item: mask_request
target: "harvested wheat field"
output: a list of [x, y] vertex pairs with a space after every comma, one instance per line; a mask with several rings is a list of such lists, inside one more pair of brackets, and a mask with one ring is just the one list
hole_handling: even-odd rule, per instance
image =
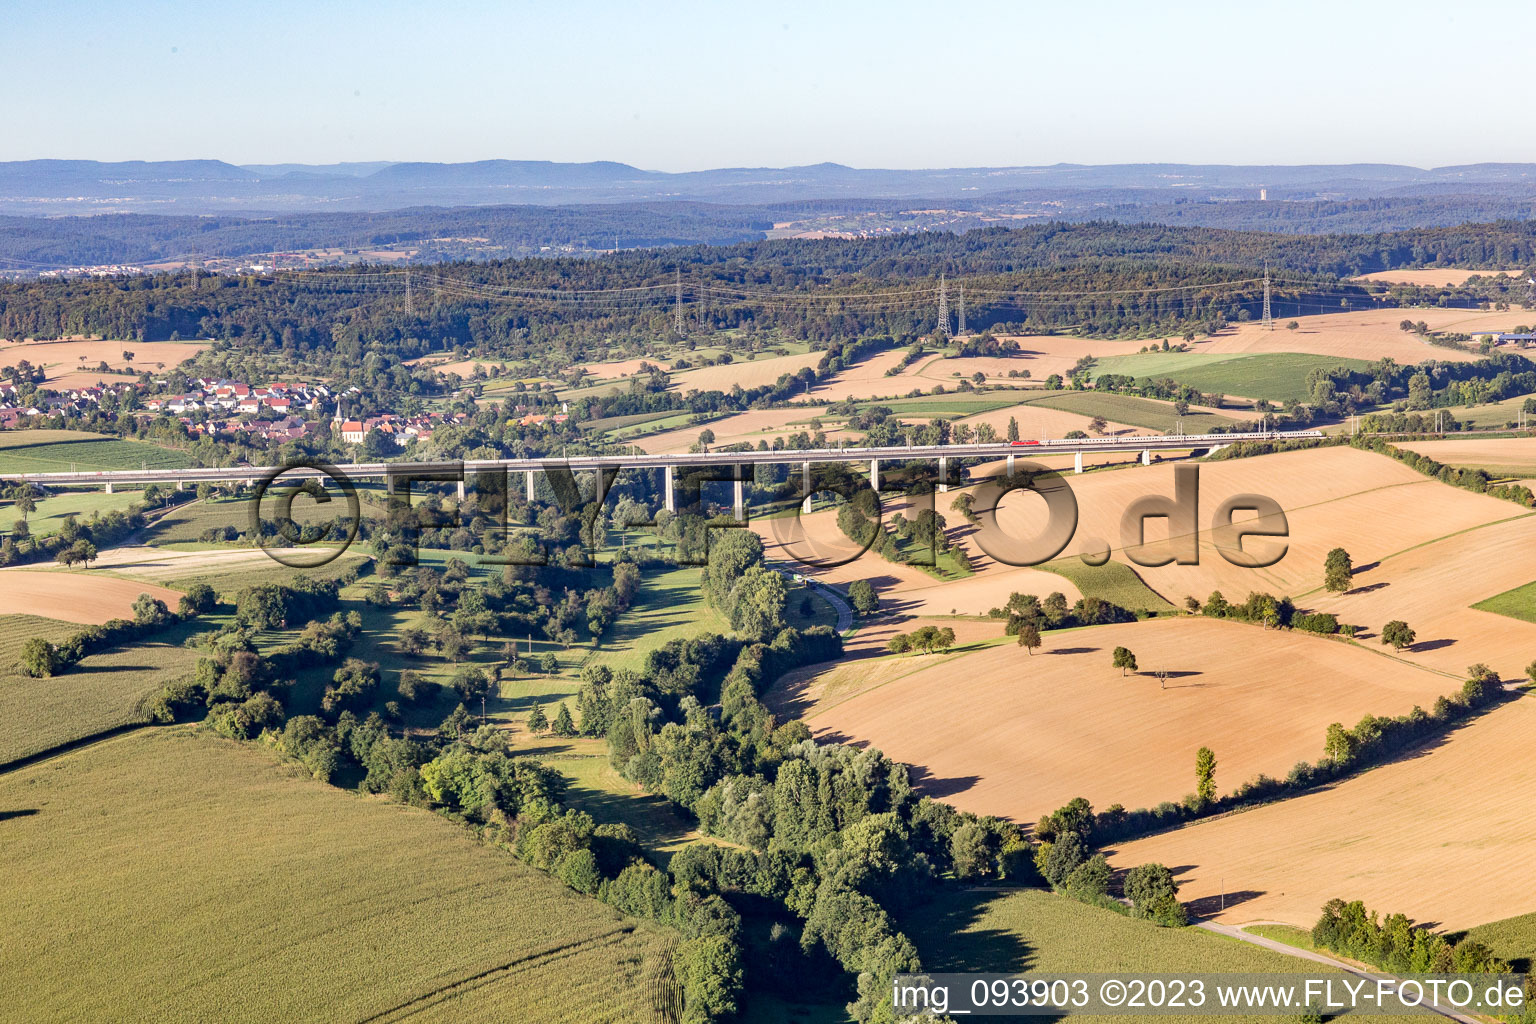
[[[1197, 565], [1142, 566], [1127, 557], [1121, 537], [1122, 520], [1135, 500], [1150, 495], [1174, 496], [1176, 463], [1164, 462], [1080, 475], [1063, 473], [1077, 504], [1078, 526], [1058, 557], [1070, 559], [1108, 547], [1158, 595], [1175, 605], [1188, 595], [1205, 601], [1214, 589], [1239, 602], [1254, 590], [1295, 597], [1303, 607], [1316, 604], [1375, 631], [1388, 619], [1419, 617], [1436, 637], [1420, 631], [1425, 641], [1441, 637], [1432, 617], [1464, 611], [1471, 603], [1536, 578], [1536, 563], [1527, 567], [1523, 556], [1506, 560], [1492, 576], [1466, 571], [1466, 560], [1486, 538], [1529, 537], [1536, 517], [1486, 534], [1483, 529], [1522, 513], [1517, 505], [1438, 483], [1389, 458], [1349, 448], [1335, 447], [1186, 465], [1199, 471]], [[1045, 500], [1028, 491], [1010, 491], [996, 511], [996, 529], [991, 528], [987, 491], [969, 487], [985, 529], [970, 527], [952, 507], [958, 488], [936, 499], [949, 525], [951, 538], [972, 556], [973, 575], [945, 583], [914, 566], [894, 564], [868, 552], [847, 565], [800, 570], [832, 584], [867, 578], [904, 614], [982, 614], [1005, 603], [1012, 591], [1044, 595], [1058, 589], [1074, 601], [1080, 592], [1059, 575], [1009, 562], [1020, 560], [1019, 544], [1045, 533]], [[1284, 509], [1288, 538], [1250, 537], [1243, 542], [1244, 552], [1280, 557], [1272, 566], [1253, 568], [1231, 564], [1217, 549], [1210, 525], [1218, 506], [1228, 497], [1256, 493], [1272, 497]], [[853, 545], [836, 527], [834, 510], [793, 519], [767, 519], [753, 523], [773, 559], [819, 563], [853, 555]], [[1352, 554], [1361, 587], [1396, 580], [1396, 586], [1327, 599], [1320, 592], [1325, 555], [1340, 545]], [[1470, 662], [1505, 655], [1476, 649], [1470, 640], [1456, 644], [1424, 645], [1410, 657], [1430, 656], [1428, 663], [1458, 673]], [[1146, 546], [1135, 550], [1144, 559], [1169, 539], [1168, 520], [1156, 517], [1146, 520]], [[1450, 588], [1457, 598], [1445, 601], [1446, 587], [1425, 573], [1398, 573], [1421, 563], [1466, 580]], [[884, 516], [912, 515], [910, 500], [889, 491], [883, 503]], [[1524, 641], [1519, 636], [1499, 644], [1498, 651]], [[1451, 562], [1435, 563], [1440, 552], [1451, 552]], [[1536, 561], [1536, 544], [1526, 545]]]
[[[1198, 463], [1198, 565], [1133, 566], [1150, 587], [1175, 603], [1190, 594], [1204, 600], [1214, 588], [1239, 601], [1255, 589], [1296, 597], [1321, 586], [1323, 560], [1332, 547], [1345, 546], [1358, 568], [1402, 550], [1520, 513], [1517, 505], [1440, 484], [1387, 457], [1343, 446]], [[1118, 560], [1127, 560], [1121, 535], [1122, 521], [1133, 502], [1146, 495], [1174, 496], [1176, 463], [1157, 463], [1065, 478], [1075, 496], [1080, 521], [1062, 555], [1072, 556], [1112, 547]], [[1218, 552], [1210, 530], [1215, 511], [1226, 498], [1255, 493], [1273, 498], [1285, 512], [1288, 538], [1250, 537], [1242, 543], [1245, 552], [1269, 557], [1284, 552], [1273, 565], [1260, 569], [1233, 565]], [[1030, 538], [1043, 532], [1045, 504], [1041, 498], [1025, 491], [1008, 494], [996, 517], [1004, 536]], [[1168, 520], [1152, 517], [1146, 521], [1146, 542], [1159, 546], [1168, 539]], [[1250, 513], [1238, 513], [1237, 522], [1252, 518]]]
[[745, 389], [775, 384], [783, 374], [793, 374], [804, 368], [814, 368], [825, 354], [817, 350], [806, 353], [753, 359], [737, 358], [731, 363], [678, 371], [673, 374], [671, 390], [685, 392], [694, 390], [728, 392], [738, 384]]
[[983, 372], [990, 381], [1006, 382], [1009, 370], [1029, 370], [1032, 382], [1040, 383], [1053, 374], [1067, 376], [1081, 359], [1089, 355], [1099, 358], [1136, 354], [1151, 342], [1143, 340], [1107, 340], [1058, 335], [998, 336], [1018, 343], [1021, 351], [1013, 356], [934, 359], [920, 365], [920, 374], [929, 381], [953, 384], [958, 378], [953, 376], [957, 371], [961, 378], [968, 378], [977, 372]]
[[[96, 369], [103, 360], [115, 371], [129, 366], [137, 372], [157, 372], [158, 365], [163, 363], [167, 371], [209, 347], [205, 343], [95, 340], [72, 340], [68, 341], [32, 341], [20, 343], [7, 343], [0, 347], [0, 368], [10, 368], [24, 360], [47, 371], [47, 385], [55, 387], [77, 387], [94, 385], [98, 380], [119, 383], [129, 379], [125, 376], [99, 373]], [[133, 353], [131, 364], [122, 357], [125, 351]]]
[[[1407, 366], [1426, 361], [1468, 361], [1482, 358], [1477, 352], [1431, 345], [1416, 334], [1401, 330], [1401, 321], [1424, 322], [1433, 331], [1465, 333], [1481, 330], [1508, 330], [1530, 320], [1530, 313], [1436, 308], [1389, 308], [1297, 317], [1298, 330], [1278, 329], [1266, 332], [1256, 321], [1229, 327], [1196, 344], [1192, 351], [1211, 354], [1270, 353], [1290, 352], [1373, 360], [1389, 358]], [[1289, 318], [1282, 308], [1275, 317], [1283, 322]]]
[[1520, 270], [1471, 270], [1448, 268], [1433, 269], [1405, 269], [1374, 272], [1357, 276], [1353, 280], [1395, 284], [1403, 284], [1430, 287], [1459, 286], [1474, 276], [1519, 276], [1524, 272]]
[[1416, 631], [1416, 643], [1404, 654], [1409, 660], [1461, 676], [1468, 665], [1484, 661], [1506, 680], [1519, 679], [1536, 654], [1536, 624], [1471, 607], [1476, 603], [1536, 580], [1536, 515], [1512, 503], [1502, 502], [1503, 521], [1459, 532], [1416, 547], [1406, 544], [1376, 564], [1356, 562], [1355, 589], [1342, 595], [1318, 593], [1306, 602], [1336, 613], [1342, 621], [1364, 623], [1376, 632], [1390, 619], [1404, 620]]
[[[1029, 403], [959, 418], [956, 423], [970, 425], [973, 429], [983, 424], [989, 424], [996, 430], [1000, 438], [1006, 438], [1006, 431], [1010, 417], [1018, 423], [1021, 438], [1062, 438], [1074, 430], [1088, 431], [1091, 417], [1065, 410], [1049, 408], [1042, 405]], [[1106, 420], [1105, 435], [1154, 433], [1149, 429]], [[1084, 458], [1094, 459], [1099, 457], [1091, 454]], [[1118, 458], [1125, 458], [1122, 452]]]
[[[1231, 923], [1276, 920], [1310, 928], [1328, 898], [1361, 899], [1374, 910], [1402, 913], [1442, 930], [1453, 930], [1536, 910], [1536, 887], [1531, 886], [1530, 865], [1536, 861], [1536, 829], [1531, 818], [1530, 795], [1536, 788], [1536, 760], [1530, 756], [1532, 735], [1536, 733], [1536, 698], [1527, 697], [1491, 711], [1448, 736], [1438, 748], [1399, 760], [1322, 790], [1122, 845], [1110, 857], [1117, 868], [1155, 860], [1175, 867], [1182, 899], [1199, 901], [1195, 909]], [[1219, 913], [1217, 896], [1225, 888], [1227, 911]], [[1231, 778], [1222, 762], [1217, 777]]]
[[917, 379], [917, 373], [924, 361], [936, 358], [928, 355], [896, 374], [888, 376], [887, 371], [896, 368], [906, 356], [906, 349], [894, 348], [877, 353], [842, 370], [828, 380], [812, 386], [809, 394], [811, 398], [824, 401], [838, 401], [849, 399], [891, 398], [904, 396], [916, 388], [926, 391], [932, 388], [931, 382]]
[[148, 593], [175, 609], [181, 595], [175, 591], [148, 583], [121, 579], [91, 571], [28, 570], [6, 569], [0, 573], [0, 614], [26, 614], [82, 624], [100, 624], [114, 618], [132, 618], [132, 603], [141, 593]]
[[[754, 520], [749, 525], [762, 538], [767, 559], [793, 565], [795, 571], [828, 584], [845, 585], [856, 580], [869, 580], [879, 593], [883, 612], [904, 617], [939, 615], [978, 615], [1005, 604], [1014, 591], [1045, 595], [1058, 590], [1073, 603], [1082, 595], [1067, 578], [1032, 567], [994, 566], [961, 579], [943, 580], [914, 565], [891, 562], [869, 551], [855, 557], [858, 547], [836, 527], [836, 510], [824, 510], [801, 516]], [[888, 496], [881, 506], [886, 519], [898, 513], [910, 518], [916, 514], [910, 500]], [[950, 524], [963, 523], [959, 516], [939, 505]], [[844, 564], [823, 567], [823, 563], [851, 559]]]
[[[1218, 752], [1221, 780], [1229, 786], [1263, 773], [1282, 776], [1296, 761], [1321, 756], [1326, 725], [1366, 714], [1402, 714], [1455, 686], [1442, 675], [1390, 660], [1340, 641], [1198, 617], [1153, 620], [1045, 633], [1043, 648], [1031, 656], [1011, 643], [956, 657], [905, 655], [800, 676], [779, 700], [796, 705], [817, 738], [869, 743], [896, 759], [919, 766], [926, 790], [967, 810], [1029, 821], [1079, 795], [1101, 808], [1118, 802], [1131, 809], [1181, 798], [1193, 789], [1195, 751], [1204, 744]], [[1124, 676], [1110, 664], [1116, 645], [1132, 649], [1144, 674]], [[1166, 690], [1152, 674], [1156, 669], [1169, 672]]]
[[1442, 463], [1455, 466], [1483, 468], [1492, 474], [1504, 476], [1521, 476], [1536, 473], [1536, 437], [1481, 438], [1402, 442], [1396, 446], [1428, 456]]
[[666, 370], [670, 370], [670, 363], [659, 358], [636, 358], [586, 364], [583, 368], [591, 380], [598, 381], [618, 379], [638, 374], [646, 364]]
[[462, 378], [469, 378], [474, 372], [477, 367], [483, 368], [488, 375], [492, 368], [505, 367], [504, 362], [497, 360], [464, 359], [462, 360], [444, 362], [432, 365], [434, 369], [445, 375], [456, 376]]
[[[758, 440], [772, 441], [775, 437], [787, 437], [800, 431], [813, 432], [811, 421], [817, 418], [816, 411], [800, 408], [756, 410], [735, 414], [722, 419], [700, 424], [692, 424], [637, 439], [635, 443], [644, 451], [651, 454], [686, 452], [705, 428], [712, 431], [716, 439], [712, 447], [748, 442], [755, 445]], [[830, 431], [828, 436], [836, 439], [840, 434]], [[838, 422], [823, 418], [822, 422]]]

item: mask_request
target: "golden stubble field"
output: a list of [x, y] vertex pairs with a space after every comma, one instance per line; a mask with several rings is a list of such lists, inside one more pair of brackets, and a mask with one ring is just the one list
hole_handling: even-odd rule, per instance
[[[137, 372], [158, 373], [160, 364], [169, 370], [207, 348], [207, 344], [187, 342], [153, 342], [98, 340], [6, 342], [0, 345], [0, 368], [11, 368], [23, 360], [46, 369], [48, 386], [55, 388], [85, 387], [101, 383], [131, 382], [131, 378], [118, 374], [101, 374], [96, 369], [103, 360], [115, 371], [129, 366]], [[125, 351], [133, 353], [131, 364], [122, 357]]]
[[[1372, 360], [1391, 358], [1399, 364], [1411, 365], [1426, 361], [1469, 361], [1483, 358], [1473, 350], [1464, 351], [1428, 344], [1415, 334], [1401, 330], [1401, 321], [1423, 322], [1433, 331], [1464, 333], [1483, 330], [1507, 330], [1531, 320], [1533, 314], [1521, 311], [1491, 312], [1463, 309], [1425, 308], [1384, 308], [1299, 317], [1299, 329], [1267, 331], [1254, 321], [1225, 328], [1210, 339], [1197, 342], [1192, 351], [1216, 354], [1250, 354], [1291, 352]], [[1276, 318], [1282, 324], [1292, 319], [1280, 313]]]
[[814, 368], [825, 354], [817, 350], [805, 353], [752, 359], [737, 358], [731, 363], [677, 371], [673, 373], [671, 390], [685, 393], [692, 390], [729, 392], [736, 384], [745, 389], [774, 384], [786, 373], [795, 373], [804, 368]]
[[1461, 438], [1426, 441], [1400, 442], [1398, 447], [1422, 454], [1448, 465], [1484, 468], [1490, 472], [1513, 477], [1536, 474], [1536, 436], [1495, 438]]
[[[1385, 457], [1343, 446], [1231, 460], [1184, 464], [1199, 473], [1197, 565], [1139, 566], [1122, 543], [1122, 523], [1134, 502], [1149, 495], [1175, 497], [1175, 462], [1064, 476], [1076, 502], [1079, 523], [1060, 556], [1070, 559], [1112, 547], [1114, 559], [1130, 566], [1152, 590], [1176, 605], [1189, 595], [1204, 603], [1215, 589], [1236, 603], [1255, 590], [1295, 598], [1299, 606], [1329, 610], [1374, 634], [1390, 619], [1404, 619], [1419, 632], [1419, 644], [1401, 657], [1458, 676], [1473, 662], [1484, 661], [1511, 678], [1536, 654], [1536, 625], [1472, 610], [1469, 605], [1536, 578], [1536, 519], [1509, 502], [1443, 485]], [[1029, 491], [1012, 491], [996, 509], [997, 532], [984, 536], [951, 507], [960, 490], [934, 498], [949, 523], [951, 539], [971, 555], [974, 575], [946, 583], [913, 566], [894, 564], [868, 553], [842, 566], [799, 570], [833, 584], [869, 578], [900, 614], [982, 614], [1005, 603], [1011, 592], [1081, 596], [1065, 578], [1030, 566], [1011, 565], [1008, 540], [1041, 536], [1047, 521], [1045, 501]], [[1232, 564], [1219, 552], [1211, 523], [1223, 500], [1245, 494], [1267, 495], [1283, 508], [1287, 538], [1249, 537], [1243, 551], [1279, 559], [1262, 569]], [[834, 511], [826, 509], [793, 521], [779, 519], [753, 521], [772, 559], [821, 562], [851, 553], [851, 543], [837, 530]], [[1321, 590], [1324, 558], [1333, 547], [1344, 547], [1354, 559], [1356, 588], [1345, 595], [1330, 595]], [[1171, 538], [1167, 518], [1146, 519], [1145, 545], [1133, 551], [1147, 561]], [[912, 500], [888, 492], [883, 514], [913, 516]], [[971, 487], [978, 512], [986, 523], [987, 492]], [[1236, 521], [1253, 523], [1252, 513], [1238, 512]]]
[[82, 624], [100, 624], [114, 618], [132, 618], [132, 604], [140, 594], [146, 593], [165, 602], [174, 611], [181, 596], [179, 592], [147, 582], [117, 578], [95, 570], [82, 570], [0, 569], [0, 615], [27, 614]]
[[[1352, 723], [1365, 713], [1402, 714], [1458, 685], [1442, 675], [1336, 640], [1199, 617], [1165, 619], [1044, 633], [1044, 647], [1031, 656], [1011, 642], [961, 656], [908, 655], [820, 667], [792, 676], [774, 691], [779, 707], [797, 710], [819, 738], [869, 743], [896, 759], [919, 766], [925, 788], [964, 809], [1028, 822], [1080, 795], [1101, 809], [1117, 802], [1131, 809], [1179, 799], [1194, 789], [1194, 758], [1201, 745], [1216, 751], [1218, 787], [1225, 791], [1262, 773], [1283, 777], [1296, 762], [1321, 757], [1326, 726], [1335, 720]], [[1142, 673], [1125, 676], [1111, 665], [1111, 652], [1119, 645], [1133, 650]], [[1166, 690], [1151, 673], [1167, 671]]]
[[1536, 758], [1531, 757], [1531, 737], [1536, 734], [1536, 697], [1529, 696], [1490, 712], [1447, 737], [1442, 744], [1319, 791], [1121, 845], [1109, 858], [1117, 868], [1154, 860], [1175, 867], [1184, 900], [1199, 900], [1202, 912], [1217, 912], [1219, 893], [1228, 892], [1226, 911], [1215, 916], [1230, 923], [1278, 920], [1310, 928], [1328, 898], [1360, 899], [1379, 912], [1400, 912], [1442, 930], [1455, 930], [1536, 910], [1530, 870], [1536, 850], [1530, 795], [1536, 788]]
[[1452, 268], [1434, 269], [1403, 269], [1374, 272], [1357, 276], [1354, 280], [1367, 281], [1391, 284], [1406, 284], [1433, 287], [1462, 285], [1472, 276], [1519, 276], [1524, 272], [1520, 270], [1468, 270]]

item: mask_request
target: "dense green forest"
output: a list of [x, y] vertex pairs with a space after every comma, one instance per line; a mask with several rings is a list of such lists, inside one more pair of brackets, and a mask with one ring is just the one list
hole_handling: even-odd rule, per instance
[[1441, 264], [1508, 267], [1536, 262], [1536, 224], [1505, 222], [1373, 235], [1303, 236], [1099, 222], [855, 239], [789, 240], [632, 251], [598, 259], [528, 259], [449, 264], [413, 270], [413, 310], [407, 314], [405, 270], [369, 267], [263, 276], [218, 276], [194, 272], [116, 278], [17, 283], [0, 286], [0, 337], [54, 337], [81, 333], [131, 339], [212, 337], [242, 348], [302, 356], [325, 350], [355, 364], [366, 352], [402, 359], [464, 346], [510, 358], [582, 360], [594, 343], [656, 337], [671, 331], [675, 288], [681, 287], [689, 329], [771, 330], [819, 345], [878, 332], [901, 341], [935, 329], [939, 276], [947, 276], [953, 308], [963, 287], [970, 326], [1148, 336], [1213, 326], [1257, 316], [1262, 303], [1262, 266], [1273, 267], [1275, 304], [1283, 316], [1371, 306], [1383, 301], [1463, 305], [1528, 298], [1526, 284], [1502, 279], [1459, 290], [1398, 288], [1390, 295], [1338, 277], [1385, 268]]

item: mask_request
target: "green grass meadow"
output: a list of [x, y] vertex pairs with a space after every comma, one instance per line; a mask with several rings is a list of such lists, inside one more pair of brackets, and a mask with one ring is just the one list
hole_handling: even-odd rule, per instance
[[[73, 515], [83, 522], [98, 513], [103, 514], [115, 510], [126, 512], [131, 505], [143, 499], [141, 490], [119, 490], [111, 494], [100, 488], [88, 490], [61, 490], [35, 498], [36, 509], [25, 518], [31, 534], [36, 537], [48, 536], [58, 532], [67, 516]], [[22, 518], [13, 502], [6, 502], [0, 509], [0, 531], [10, 532]]]
[[1096, 597], [1128, 609], [1156, 612], [1172, 611], [1175, 607], [1149, 587], [1131, 567], [1121, 562], [1111, 560], [1099, 566], [1088, 566], [1080, 558], [1072, 557], [1041, 564], [1037, 568], [1057, 574], [1072, 582], [1085, 597]]
[[1528, 622], [1536, 623], [1536, 582], [1532, 582], [1499, 594], [1474, 604], [1473, 608], [1498, 614]]
[[1342, 367], [1362, 371], [1371, 365], [1365, 360], [1300, 353], [1220, 354], [1198, 352], [1143, 354], [1109, 357], [1097, 360], [1093, 372], [1094, 377], [1107, 373], [1127, 375], [1141, 379], [1167, 377], [1205, 392], [1282, 402], [1293, 399], [1305, 402], [1308, 398], [1307, 377], [1315, 369], [1331, 369]]

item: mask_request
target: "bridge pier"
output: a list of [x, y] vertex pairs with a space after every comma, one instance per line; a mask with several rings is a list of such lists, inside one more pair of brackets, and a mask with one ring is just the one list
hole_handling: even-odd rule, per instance
[[1084, 471], [1083, 454], [1080, 450], [1079, 452], [1074, 453], [1074, 472], [1081, 475]]
[[939, 474], [938, 493], [947, 493], [949, 489], [949, 478], [946, 457], [940, 456], [938, 460]]
[[802, 513], [807, 514], [811, 512], [812, 505], [811, 476], [811, 462], [803, 462], [801, 467], [802, 479], [802, 489], [805, 495], [802, 506]]
[[526, 501], [532, 503], [535, 499], [535, 471], [530, 469], [525, 471], [526, 485]]
[[465, 482], [462, 478], [457, 481], [457, 498], [460, 503], [464, 502], [466, 498], [466, 487]]
[[1015, 472], [1015, 456], [1011, 454], [1006, 456], [1006, 475], [1012, 477]]
[[878, 495], [880, 491], [880, 482], [879, 459], [872, 458], [870, 461], [870, 482], [872, 490]]
[[667, 511], [675, 514], [676, 510], [674, 483], [674, 467], [670, 465], [663, 466], [664, 474], [664, 507]]
[[738, 464], [735, 468], [734, 477], [734, 516], [737, 521], [745, 521], [744, 483], [743, 466]]
[[112, 481], [107, 481], [105, 485], [105, 494], [114, 494], [114, 486]]
[[593, 486], [594, 499], [600, 506], [606, 503], [606, 481], [602, 467], [594, 467], [594, 488]]
[[1140, 462], [1143, 466], [1151, 466], [1151, 453], [1150, 449], [1144, 449], [1141, 454]]

